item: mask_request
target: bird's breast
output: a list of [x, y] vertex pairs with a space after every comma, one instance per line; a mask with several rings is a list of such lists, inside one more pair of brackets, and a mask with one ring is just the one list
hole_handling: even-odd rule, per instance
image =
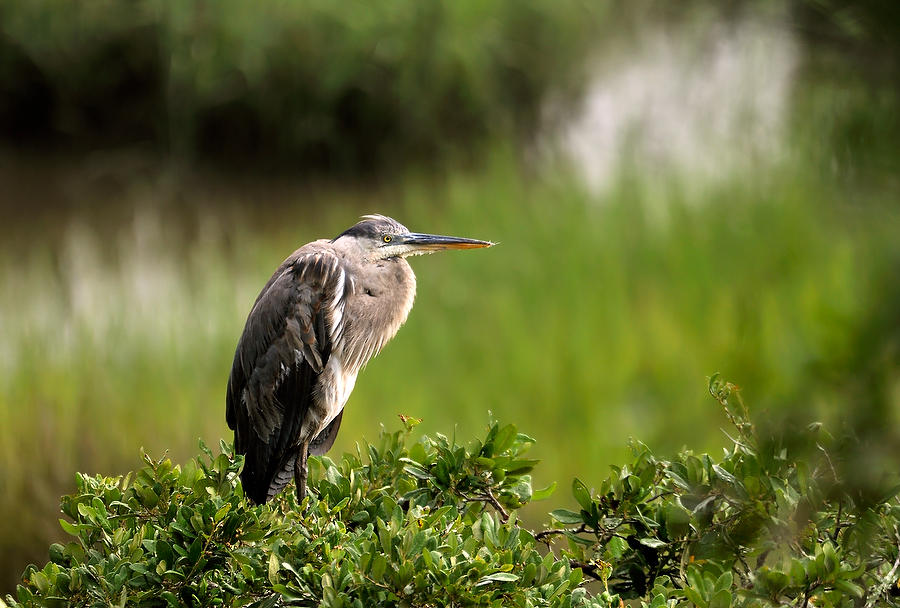
[[409, 265], [405, 260], [398, 258], [360, 268], [352, 275], [355, 288], [347, 303], [347, 323], [344, 329], [341, 348], [344, 352], [344, 361], [350, 368], [359, 369], [378, 353], [389, 340], [393, 338], [408, 316], [414, 302], [416, 285], [415, 277]]

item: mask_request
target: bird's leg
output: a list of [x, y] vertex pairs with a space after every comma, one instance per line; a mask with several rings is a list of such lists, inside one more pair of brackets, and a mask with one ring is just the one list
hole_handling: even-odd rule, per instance
[[307, 476], [308, 468], [307, 470], [308, 447], [309, 442], [307, 441], [300, 446], [300, 451], [295, 462], [294, 473], [296, 488], [296, 495], [298, 504], [302, 503], [306, 495]]

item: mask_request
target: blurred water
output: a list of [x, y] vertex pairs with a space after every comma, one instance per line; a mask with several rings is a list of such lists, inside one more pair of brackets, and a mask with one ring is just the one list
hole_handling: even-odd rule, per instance
[[561, 130], [559, 145], [594, 191], [602, 193], [625, 166], [652, 175], [661, 173], [688, 174], [695, 183], [720, 181], [750, 168], [760, 169], [778, 161], [783, 156], [790, 99], [799, 58], [799, 46], [783, 17], [751, 15], [731, 21], [719, 20], [704, 24], [693, 22], [642, 29], [635, 37], [608, 50], [595, 62], [594, 75], [579, 113]]

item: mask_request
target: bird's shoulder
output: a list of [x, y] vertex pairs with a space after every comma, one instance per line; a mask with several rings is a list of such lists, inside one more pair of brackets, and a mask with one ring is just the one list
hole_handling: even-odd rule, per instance
[[[270, 351], [273, 343], [287, 338], [290, 343], [297, 341], [306, 349], [311, 348], [323, 355], [330, 351], [331, 343], [343, 327], [343, 307], [353, 288], [353, 282], [345, 270], [341, 258], [329, 246], [330, 242], [323, 240], [307, 244], [295, 251], [278, 268], [261, 291], [248, 317], [244, 332], [238, 346], [238, 354], [245, 372], [253, 368], [261, 356]], [[321, 364], [320, 357], [311, 357], [317, 369]]]
[[[327, 240], [318, 240], [302, 246], [286, 258], [273, 273], [259, 293], [248, 316], [270, 313], [281, 307], [272, 305], [277, 303], [288, 304], [298, 296], [298, 290], [304, 287], [323, 289], [329, 287], [331, 283], [339, 282], [342, 259]], [[278, 310], [282, 315], [286, 311]]]
[[[268, 294], [272, 287], [281, 281], [283, 287], [285, 278], [293, 278], [295, 273], [309, 267], [314, 267], [326, 273], [341, 262], [340, 256], [336, 253], [332, 243], [324, 238], [306, 244], [296, 250], [285, 259], [273, 273], [258, 295], [257, 302]], [[309, 279], [314, 280], [316, 275], [311, 274]]]

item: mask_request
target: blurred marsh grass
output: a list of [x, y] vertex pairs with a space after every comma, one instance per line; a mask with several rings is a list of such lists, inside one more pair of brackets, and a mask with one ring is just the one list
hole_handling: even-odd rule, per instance
[[739, 174], [703, 189], [672, 175], [643, 180], [637, 171], [623, 173], [601, 201], [566, 170], [530, 175], [502, 148], [479, 171], [450, 173], [443, 178], [412, 178], [393, 188], [369, 192], [340, 190], [311, 197], [307, 206], [282, 206], [266, 231], [247, 231], [239, 218], [202, 214], [190, 239], [169, 228], [166, 217], [140, 206], [131, 222], [108, 234], [73, 223], [59, 244], [44, 243], [26, 251], [4, 251], [0, 273], [0, 522], [1, 566], [15, 577], [26, 559], [39, 560], [55, 528], [57, 497], [72, 488], [74, 470], [116, 474], [137, 465], [138, 447], [182, 461], [194, 454], [198, 437], [210, 443], [229, 435], [223, 416], [224, 386], [236, 341], [255, 294], [281, 260], [300, 243], [337, 233], [364, 211], [388, 212], [414, 229], [493, 239], [501, 244], [491, 250], [413, 259], [419, 280], [417, 304], [401, 333], [359, 378], [335, 451], [349, 449], [399, 412], [423, 418], [422, 431], [469, 434], [486, 423], [489, 410], [537, 438], [537, 486], [579, 475], [587, 478], [621, 457], [629, 436], [637, 436], [659, 450], [716, 445], [722, 421], [705, 396], [704, 378], [715, 370], [748, 386], [748, 400], [775, 411], [789, 403], [803, 402], [808, 417], [839, 417], [831, 390], [845, 380], [861, 336], [890, 302], [880, 297], [896, 280], [898, 217], [885, 192], [861, 194], [853, 206], [845, 204], [843, 190], [807, 168], [790, 164], [758, 176]]

